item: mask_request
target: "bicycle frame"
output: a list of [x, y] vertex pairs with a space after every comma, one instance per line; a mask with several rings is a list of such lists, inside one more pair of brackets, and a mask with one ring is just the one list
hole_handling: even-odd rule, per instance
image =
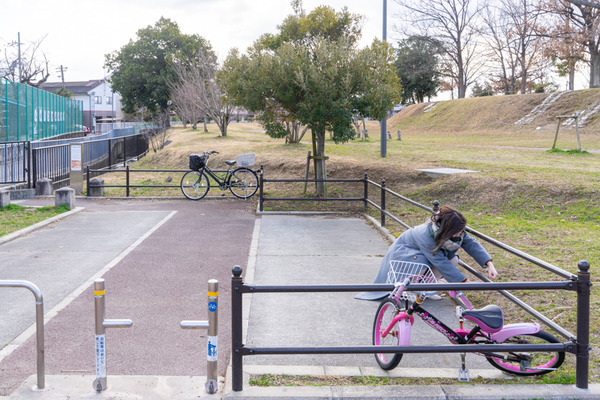
[[201, 172], [206, 172], [206, 174], [210, 176], [212, 179], [216, 181], [219, 186], [220, 189], [224, 190], [228, 188], [228, 183], [229, 177], [231, 174], [232, 169], [229, 167], [225, 175], [222, 179], [211, 170], [208, 166], [204, 166], [198, 171]]

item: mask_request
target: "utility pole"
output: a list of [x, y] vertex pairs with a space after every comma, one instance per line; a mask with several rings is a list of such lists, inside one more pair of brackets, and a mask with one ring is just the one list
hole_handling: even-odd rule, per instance
[[18, 54], [19, 72], [19, 83], [21, 83], [22, 75], [22, 70], [21, 51], [20, 32], [18, 32]]
[[8, 45], [12, 46], [16, 44], [18, 48], [18, 57], [17, 64], [19, 69], [18, 78], [18, 83], [21, 83], [22, 77], [22, 68], [21, 53], [21, 49], [20, 32], [18, 32], [18, 38], [17, 42], [12, 42]]
[[[386, 116], [380, 122], [381, 147], [380, 152], [382, 158], [386, 157], [387, 149], [387, 139]], [[386, 40], [387, 32], [386, 28], [387, 26], [387, 0], [383, 0], [383, 32], [382, 39], [385, 43]]]
[[63, 67], [61, 64], [59, 68], [57, 68], [57, 72], [60, 70], [62, 85], [63, 92], [65, 90], [65, 86], [64, 73], [65, 70], [68, 70], [68, 67]]

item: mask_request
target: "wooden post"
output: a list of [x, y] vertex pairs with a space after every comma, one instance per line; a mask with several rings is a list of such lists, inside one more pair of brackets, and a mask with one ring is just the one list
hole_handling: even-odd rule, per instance
[[582, 151], [581, 147], [580, 138], [579, 132], [578, 121], [579, 114], [576, 114], [575, 116], [576, 134], [577, 138], [578, 150], [580, 152]]
[[561, 118], [560, 117], [556, 117], [558, 118], [558, 121], [555, 135], [554, 142], [552, 148], [553, 149], [555, 149], [556, 143], [557, 142], [557, 138], [559, 131], [561, 120]]
[[307, 183], [310, 165], [311, 156], [311, 152], [309, 151], [307, 155], [307, 160], [305, 174], [304, 195], [307, 191]]

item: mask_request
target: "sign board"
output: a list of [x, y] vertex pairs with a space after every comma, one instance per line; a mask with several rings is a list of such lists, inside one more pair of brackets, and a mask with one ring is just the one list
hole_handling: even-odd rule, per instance
[[79, 194], [83, 191], [83, 144], [79, 143], [73, 143], [70, 147], [71, 152], [70, 160], [70, 164], [71, 168], [70, 173], [70, 187], [75, 190], [76, 193]]

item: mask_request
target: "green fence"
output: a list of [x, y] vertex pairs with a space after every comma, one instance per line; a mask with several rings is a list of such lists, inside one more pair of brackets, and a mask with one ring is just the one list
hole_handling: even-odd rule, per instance
[[73, 100], [27, 85], [0, 79], [0, 142], [23, 141], [31, 141], [48, 138], [72, 132], [78, 132], [82, 130], [83, 116], [83, 101]]

